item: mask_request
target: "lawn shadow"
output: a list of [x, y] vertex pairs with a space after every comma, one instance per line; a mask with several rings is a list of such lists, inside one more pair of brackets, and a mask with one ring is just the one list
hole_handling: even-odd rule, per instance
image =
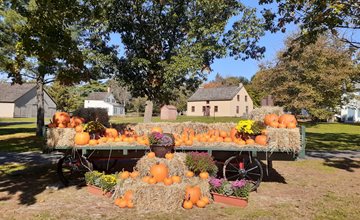
[[7, 135], [19, 133], [34, 133], [35, 135], [36, 129], [37, 128], [0, 128], [0, 135]]
[[32, 165], [22, 170], [13, 172], [8, 174], [0, 174], [0, 192], [8, 193], [8, 196], [0, 197], [0, 200], [4, 201], [9, 200], [13, 197], [19, 194], [18, 198], [19, 204], [26, 205], [31, 205], [37, 202], [36, 196], [41, 193], [45, 190], [47, 186], [55, 184], [58, 180], [57, 179], [55, 165]]
[[0, 151], [11, 152], [18, 152], [33, 151], [37, 151], [41, 150], [43, 145], [44, 145], [44, 140], [42, 137], [38, 137], [34, 135], [34, 136], [21, 137], [17, 138], [10, 138], [5, 140], [1, 140], [0, 143]]
[[8, 126], [19, 125], [34, 124], [36, 123], [34, 122], [0, 122], [0, 127], [4, 127]]
[[265, 166], [267, 165], [262, 162], [261, 162], [263, 169], [263, 182], [275, 182], [285, 184], [287, 184], [286, 180], [277, 170], [270, 166]]
[[347, 158], [325, 158], [323, 164], [326, 166], [332, 167], [345, 170], [349, 172], [354, 172], [356, 168], [357, 169], [360, 169], [360, 161]]
[[360, 140], [360, 135], [356, 134], [338, 133], [323, 133], [325, 134], [317, 133], [312, 133], [308, 132], [310, 133], [306, 133], [307, 139], [306, 149], [319, 150], [356, 150], [359, 148]]

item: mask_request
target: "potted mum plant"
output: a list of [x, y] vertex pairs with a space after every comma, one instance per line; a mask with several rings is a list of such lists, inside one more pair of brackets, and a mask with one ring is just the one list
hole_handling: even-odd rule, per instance
[[256, 121], [252, 120], [240, 120], [237, 125], [236, 128], [237, 132], [237, 136], [245, 141], [249, 139], [254, 139], [256, 135], [262, 134], [261, 133], [261, 132], [265, 127], [263, 123], [261, 122]]
[[92, 171], [85, 173], [85, 179], [87, 186], [88, 192], [95, 195], [101, 195], [105, 196], [109, 198], [112, 196], [112, 192], [114, 189], [117, 182], [116, 181], [116, 175], [110, 174], [111, 175], [106, 175], [103, 173], [96, 171]]
[[[186, 154], [186, 159], [185, 163], [189, 170], [193, 172], [197, 175], [203, 176], [200, 174], [207, 173], [209, 174], [207, 176], [213, 176], [217, 174], [218, 169], [213, 159], [208, 153], [204, 152], [190, 152]], [[203, 179], [208, 179], [206, 178], [205, 178]]]
[[251, 188], [251, 185], [245, 180], [244, 179], [235, 181], [228, 181], [224, 179], [212, 178], [209, 180], [211, 193], [213, 195], [214, 201], [215, 202], [223, 203], [229, 205], [237, 206], [242, 207], [246, 207], [248, 203], [248, 199]]
[[161, 158], [165, 158], [166, 153], [169, 153], [174, 151], [175, 142], [172, 134], [168, 133], [152, 132], [149, 136], [150, 149], [154, 152], [156, 156]]

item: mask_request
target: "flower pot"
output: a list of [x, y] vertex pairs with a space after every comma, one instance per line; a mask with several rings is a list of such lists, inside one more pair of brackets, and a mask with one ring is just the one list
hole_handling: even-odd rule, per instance
[[165, 158], [166, 153], [170, 153], [173, 152], [174, 148], [173, 144], [172, 146], [158, 145], [150, 145], [150, 147], [151, 151], [155, 153], [156, 157], [163, 158]]
[[246, 207], [248, 203], [248, 199], [244, 198], [236, 197], [232, 196], [228, 196], [212, 192], [211, 194], [213, 195], [214, 202], [221, 203], [234, 206], [242, 207]]
[[100, 188], [96, 186], [92, 185], [87, 185], [87, 188], [88, 192], [94, 195], [100, 196], [104, 196], [108, 198], [111, 198], [112, 194], [111, 192], [106, 192], [106, 193]]

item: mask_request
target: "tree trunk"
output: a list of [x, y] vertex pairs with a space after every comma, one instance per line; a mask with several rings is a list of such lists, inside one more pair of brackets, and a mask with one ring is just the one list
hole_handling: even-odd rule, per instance
[[39, 76], [36, 82], [36, 89], [37, 95], [36, 93], [37, 103], [37, 121], [36, 136], [41, 137], [43, 136], [44, 118], [44, 93], [43, 89], [44, 85], [44, 81], [43, 77]]
[[150, 123], [152, 119], [153, 107], [153, 102], [151, 101], [146, 101], [146, 104], [144, 116], [144, 123]]

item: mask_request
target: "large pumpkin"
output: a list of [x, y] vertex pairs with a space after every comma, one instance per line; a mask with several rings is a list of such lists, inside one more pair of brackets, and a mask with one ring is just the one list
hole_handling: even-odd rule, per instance
[[257, 137], [256, 135], [255, 142], [256, 143], [260, 145], [266, 145], [267, 143], [267, 137], [264, 135], [258, 135]]
[[200, 200], [201, 195], [201, 191], [200, 187], [196, 186], [190, 187], [189, 185], [186, 189], [186, 198], [188, 198], [193, 204], [197, 204], [195, 203]]
[[279, 118], [278, 117], [276, 114], [267, 114], [264, 119], [264, 123], [267, 125], [269, 125], [273, 122], [277, 122]]
[[119, 135], [117, 130], [113, 128], [107, 128], [105, 131], [105, 135], [106, 137], [110, 137], [117, 138], [118, 136]]
[[83, 132], [79, 133], [76, 133], [75, 138], [75, 144], [78, 145], [84, 145], [88, 144], [90, 140], [90, 136], [88, 132]]
[[279, 121], [280, 124], [284, 124], [286, 125], [291, 122], [297, 124], [297, 122], [295, 116], [290, 114], [284, 114], [280, 116], [278, 121]]
[[154, 165], [150, 168], [150, 171], [151, 175], [155, 178], [157, 182], [163, 182], [163, 180], [167, 177], [168, 177], [169, 172], [168, 168], [165, 164], [161, 163], [158, 163]]

